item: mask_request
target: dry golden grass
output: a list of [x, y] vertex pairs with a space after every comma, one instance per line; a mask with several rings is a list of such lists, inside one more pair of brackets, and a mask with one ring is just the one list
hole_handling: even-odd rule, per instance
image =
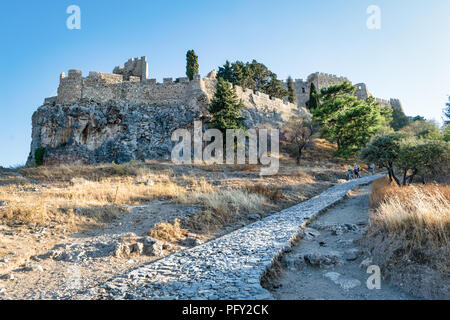
[[[69, 228], [75, 229], [79, 226], [88, 226], [111, 221], [127, 211], [127, 206], [138, 204], [156, 199], [170, 199], [177, 203], [202, 205], [208, 210], [202, 217], [206, 217], [206, 224], [217, 223], [221, 225], [233, 220], [232, 216], [238, 213], [248, 213], [260, 210], [266, 199], [258, 194], [243, 190], [220, 190], [220, 187], [214, 187], [202, 177], [180, 175], [176, 176], [170, 169], [156, 171], [141, 163], [132, 163], [128, 165], [69, 166], [46, 167], [22, 169], [22, 173], [29, 178], [42, 181], [38, 188], [34, 184], [26, 183], [13, 183], [0, 185], [0, 200], [9, 203], [4, 207], [0, 207], [0, 220], [5, 221], [19, 221], [27, 223], [44, 224], [54, 222], [71, 225]], [[208, 219], [208, 211], [213, 212], [214, 219]], [[273, 192], [272, 197], [277, 195]]]
[[187, 194], [186, 188], [175, 183], [167, 176], [151, 176], [151, 181], [148, 176], [142, 177], [147, 179], [145, 183], [139, 183], [131, 177], [114, 178], [104, 178], [99, 181], [90, 181], [83, 178], [73, 178], [70, 183], [53, 184], [37, 188], [31, 184], [24, 184], [20, 185], [10, 184], [0, 186], [0, 200], [9, 203], [6, 207], [0, 207], [0, 219], [4, 221], [19, 221], [27, 223], [35, 223], [44, 224], [50, 221], [62, 222], [75, 221], [82, 224], [100, 222], [106, 222], [117, 217], [126, 210], [126, 205], [137, 204], [157, 198], [167, 198], [179, 202], [183, 201]]
[[391, 183], [387, 177], [378, 179], [372, 184], [372, 188], [370, 198], [370, 203], [373, 208], [377, 208], [380, 204], [388, 198], [393, 196], [397, 196], [401, 200], [407, 200], [411, 193], [417, 190], [422, 193], [427, 194], [432, 194], [437, 193], [444, 196], [448, 200], [450, 200], [450, 186], [448, 185], [429, 184], [425, 185], [416, 185], [401, 187], [397, 186], [395, 183]]
[[[203, 208], [203, 212], [190, 218], [197, 229], [217, 230], [221, 227], [238, 220], [240, 214], [264, 212], [274, 208], [274, 202], [280, 209], [298, 202], [304, 200], [306, 191], [317, 192], [313, 187], [316, 181], [316, 174], [325, 174], [330, 170], [330, 178], [337, 173], [332, 170], [321, 168], [300, 168], [291, 161], [282, 160], [280, 164], [280, 173], [271, 177], [260, 178], [258, 165], [176, 166], [169, 162], [153, 161], [141, 162], [133, 161], [127, 164], [65, 165], [44, 166], [32, 168], [20, 168], [16, 170], [1, 170], [0, 175], [0, 201], [8, 202], [8, 206], [0, 206], [0, 220], [7, 223], [13, 221], [37, 224], [57, 223], [67, 229], [77, 229], [81, 226], [86, 227], [102, 224], [118, 217], [128, 211], [129, 206], [151, 201], [155, 199], [169, 199], [177, 203], [188, 205], [198, 205]], [[286, 187], [289, 192], [288, 198], [283, 192], [281, 187]]]
[[149, 235], [154, 238], [157, 239], [169, 242], [177, 242], [187, 237], [189, 233], [187, 230], [181, 228], [179, 219], [175, 219], [173, 223], [164, 222], [156, 225], [150, 230]]
[[260, 195], [234, 189], [235, 190], [224, 190], [216, 191], [200, 196], [201, 201], [205, 206], [214, 211], [225, 215], [229, 214], [250, 213], [256, 212], [262, 209], [267, 200], [266, 198]]
[[82, 178], [93, 181], [99, 181], [104, 178], [115, 176], [136, 176], [144, 174], [149, 171], [144, 163], [136, 162], [131, 162], [127, 164], [116, 164], [84, 165], [58, 165], [52, 166], [30, 167], [21, 168], [19, 172], [28, 178], [43, 181], [69, 181], [74, 178]]
[[189, 217], [183, 221], [183, 225], [193, 231], [200, 231], [204, 233], [209, 233], [214, 232], [230, 224], [245, 218], [243, 215], [251, 213], [261, 213], [266, 211], [270, 204], [267, 198], [259, 194], [252, 193], [239, 189], [231, 189], [227, 190], [214, 191], [206, 194], [199, 195], [197, 199], [192, 200], [205, 206], [206, 210], [197, 213]]
[[405, 249], [409, 250], [416, 249], [430, 245], [436, 248], [449, 248], [450, 232], [450, 186], [431, 185], [419, 186], [414, 185], [405, 187], [400, 187], [389, 184], [388, 179], [379, 179], [372, 185], [371, 203], [376, 209], [371, 218], [371, 225], [368, 233], [375, 234], [380, 232], [385, 233], [389, 236], [394, 234], [403, 239]]
[[259, 183], [258, 184], [245, 186], [243, 189], [249, 193], [252, 193], [261, 195], [268, 199], [269, 199], [274, 202], [280, 202], [283, 198], [283, 194], [278, 187], [270, 185], [266, 185]]

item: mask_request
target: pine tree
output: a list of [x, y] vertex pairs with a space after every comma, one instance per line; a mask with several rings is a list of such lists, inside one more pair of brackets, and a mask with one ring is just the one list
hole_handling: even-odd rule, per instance
[[411, 121], [409, 117], [405, 115], [405, 114], [402, 109], [394, 108], [393, 107], [392, 114], [393, 119], [390, 124], [392, 128], [396, 131], [397, 131], [407, 126]]
[[218, 70], [217, 76], [222, 78], [230, 82], [234, 85], [236, 85], [256, 91], [262, 92], [274, 97], [282, 99], [287, 95], [287, 91], [282, 86], [282, 82], [277, 79], [277, 75], [268, 69], [265, 65], [254, 60], [251, 62], [246, 62], [238, 61], [231, 63], [228, 61], [221, 67]]
[[186, 74], [190, 81], [191, 80], [192, 80], [195, 74], [198, 74], [199, 72], [198, 56], [196, 54], [194, 50], [188, 50], [186, 56], [187, 63], [186, 66]]
[[349, 81], [342, 84], [330, 87], [321, 90], [320, 99], [320, 104], [315, 108], [311, 110], [316, 121], [320, 124], [322, 137], [332, 142], [337, 142], [338, 148], [336, 155], [347, 157], [355, 154], [370, 141], [370, 138], [391, 121], [392, 108], [380, 106], [372, 96], [363, 100], [358, 100], [354, 95], [356, 88]]
[[308, 103], [307, 101], [307, 106], [309, 110], [313, 110], [317, 108], [319, 104], [319, 100], [317, 91], [315, 86], [314, 83], [311, 83], [310, 93], [310, 97]]
[[240, 115], [241, 111], [244, 106], [242, 102], [238, 98], [235, 90], [229, 82], [219, 77], [216, 86], [216, 91], [209, 107], [209, 110], [212, 116], [212, 119], [210, 123], [211, 127], [221, 130], [223, 132], [227, 129], [245, 129], [241, 122], [245, 119]]
[[297, 94], [294, 83], [292, 77], [289, 76], [287, 80], [288, 94], [288, 98], [289, 102], [296, 104], [297, 104], [298, 101]]
[[449, 98], [449, 102], [446, 103], [446, 108], [444, 110], [444, 114], [446, 118], [445, 120], [445, 124], [450, 125], [450, 96]]

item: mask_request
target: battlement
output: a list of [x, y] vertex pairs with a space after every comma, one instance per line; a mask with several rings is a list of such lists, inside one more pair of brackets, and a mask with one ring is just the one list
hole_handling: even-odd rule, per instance
[[343, 83], [346, 82], [350, 82], [347, 77], [337, 76], [332, 74], [317, 72], [308, 76], [307, 81], [309, 83], [314, 83], [315, 85], [317, 90], [319, 91], [324, 88], [327, 88], [334, 85], [338, 85]]
[[[234, 85], [237, 97], [241, 100], [247, 108], [255, 109], [268, 114], [272, 114], [277, 113], [282, 119], [287, 120], [292, 114], [292, 112], [299, 109], [298, 105], [291, 103], [286, 99], [281, 99], [269, 96], [268, 94], [247, 88], [243, 88], [240, 86]], [[212, 99], [215, 91], [215, 85], [216, 81], [214, 77], [208, 77], [203, 79], [202, 80], [202, 85], [209, 99]], [[307, 112], [304, 108], [300, 108], [300, 112]]]
[[113, 74], [123, 75], [124, 79], [128, 80], [132, 77], [138, 77], [141, 81], [145, 81], [148, 77], [148, 65], [147, 60], [145, 56], [139, 58], [132, 58], [125, 62], [124, 66], [118, 66], [113, 69]]
[[82, 70], [69, 70], [67, 77], [63, 71], [60, 77], [60, 83], [56, 103], [64, 105], [76, 103], [81, 100], [92, 100], [101, 103], [105, 103], [111, 100], [128, 103], [137, 104], [148, 104], [166, 101], [175, 102], [179, 103], [183, 102], [188, 92], [193, 87], [200, 88], [200, 77], [197, 77], [191, 81], [185, 77], [177, 78], [175, 81], [171, 78], [165, 78], [161, 84], [155, 79], [146, 79], [128, 74], [124, 74], [95, 72], [91, 71], [87, 77], [82, 77]]

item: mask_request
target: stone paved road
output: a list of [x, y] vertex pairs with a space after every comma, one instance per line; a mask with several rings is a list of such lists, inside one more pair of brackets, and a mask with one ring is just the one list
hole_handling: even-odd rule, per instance
[[120, 276], [96, 288], [90, 290], [86, 295], [96, 299], [98, 292], [106, 290], [106, 297], [110, 299], [233, 299], [238, 300], [273, 299], [272, 295], [260, 285], [261, 277], [279, 254], [291, 247], [290, 241], [296, 237], [304, 223], [324, 210], [342, 200], [348, 192], [357, 186], [370, 183], [383, 175], [373, 175], [332, 187], [321, 194], [317, 196], [222, 237], [188, 250], [174, 254]]

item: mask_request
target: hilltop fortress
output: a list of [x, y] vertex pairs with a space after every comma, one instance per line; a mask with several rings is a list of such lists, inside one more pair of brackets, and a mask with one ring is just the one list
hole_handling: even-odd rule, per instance
[[[140, 160], [169, 158], [173, 145], [171, 135], [174, 130], [183, 128], [192, 129], [194, 120], [204, 120], [209, 117], [208, 106], [215, 92], [216, 81], [216, 72], [212, 71], [203, 80], [198, 74], [191, 80], [184, 77], [175, 79], [165, 78], [161, 84], [155, 79], [148, 79], [148, 65], [146, 57], [129, 59], [123, 66], [115, 67], [112, 73], [89, 72], [88, 76], [84, 78], [81, 70], [69, 70], [68, 74], [61, 73], [57, 96], [44, 99], [44, 103], [33, 115], [32, 141], [28, 164], [34, 164], [34, 151], [40, 147], [45, 148], [45, 160], [46, 164], [59, 163], [89, 163], [112, 162], [120, 163], [132, 160]], [[242, 100], [245, 107], [242, 114], [245, 119], [244, 124], [247, 128], [270, 127], [278, 127], [295, 112], [308, 113], [306, 109], [280, 99], [272, 98], [263, 93], [235, 86], [238, 98]]]
[[[60, 82], [57, 96], [45, 99], [43, 104], [32, 116], [32, 142], [27, 164], [35, 164], [34, 151], [40, 147], [45, 148], [45, 160], [46, 164], [61, 163], [90, 163], [113, 162], [120, 163], [132, 160], [167, 159], [170, 155], [173, 145], [171, 135], [174, 130], [182, 128], [192, 129], [194, 120], [205, 120], [209, 118], [208, 106], [215, 92], [216, 72], [212, 70], [205, 79], [196, 74], [191, 81], [185, 77], [174, 79], [165, 77], [162, 83], [148, 77], [148, 63], [145, 57], [129, 59], [124, 65], [115, 67], [112, 73], [91, 72], [84, 78], [81, 70], [71, 70], [60, 75]], [[307, 81], [294, 80], [298, 96], [298, 105], [291, 104], [285, 99], [272, 98], [263, 93], [235, 86], [238, 98], [242, 100], [245, 107], [241, 114], [245, 118], [244, 125], [248, 128], [271, 127], [277, 128], [295, 113], [309, 114], [304, 105], [308, 101], [311, 82], [319, 90], [334, 84], [340, 84], [348, 79], [320, 73], [309, 75]], [[365, 84], [358, 84], [357, 97], [361, 99], [371, 96]], [[379, 100], [382, 104], [402, 107], [397, 99], [392, 101]]]

